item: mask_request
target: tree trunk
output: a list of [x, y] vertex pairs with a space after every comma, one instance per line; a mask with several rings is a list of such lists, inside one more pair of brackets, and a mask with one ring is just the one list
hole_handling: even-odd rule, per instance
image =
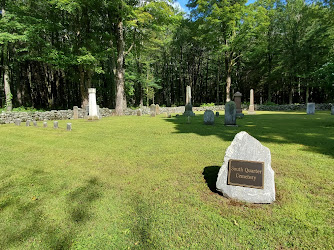
[[124, 69], [123, 65], [124, 59], [124, 42], [123, 29], [123, 25], [122, 18], [120, 17], [118, 22], [117, 29], [117, 51], [118, 53], [117, 58], [116, 79], [116, 89], [117, 87], [116, 96], [116, 105], [115, 109], [116, 115], [120, 116], [123, 115], [123, 108], [125, 107], [124, 103], [125, 99], [124, 88]]
[[[4, 72], [4, 77], [3, 75], [4, 83], [4, 87], [6, 102], [6, 107], [7, 111], [12, 111], [12, 96], [10, 87], [9, 76], [9, 69], [8, 64], [9, 60], [8, 55], [8, 43], [5, 43], [3, 48], [3, 52]], [[4, 18], [5, 14], [5, 10], [3, 5], [2, 7], [2, 18]]]
[[225, 62], [226, 78], [226, 102], [229, 102], [231, 100], [230, 97], [231, 80], [231, 62], [230, 54], [227, 52], [226, 51], [225, 58]]

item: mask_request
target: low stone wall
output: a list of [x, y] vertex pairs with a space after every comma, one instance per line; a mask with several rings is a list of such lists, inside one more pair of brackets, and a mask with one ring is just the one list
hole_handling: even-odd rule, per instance
[[[0, 115], [0, 124], [14, 123], [15, 119], [21, 119], [22, 123], [28, 120], [34, 121], [55, 120], [60, 120], [73, 119], [73, 110], [54, 110], [42, 112], [7, 112], [3, 111]], [[264, 111], [281, 111], [306, 110], [306, 104], [293, 104], [291, 105], [255, 105], [255, 110]], [[160, 114], [165, 113], [177, 113], [182, 114], [185, 110], [185, 106], [181, 106], [177, 107], [160, 107]], [[216, 105], [218, 106], [202, 107], [193, 107], [193, 112], [200, 111], [210, 110], [215, 111], [220, 111], [225, 110], [225, 105]], [[112, 116], [114, 113], [114, 109], [104, 108], [100, 108], [100, 116], [105, 117]], [[316, 104], [316, 110], [331, 110], [332, 104]], [[138, 109], [131, 109], [129, 108], [124, 111], [124, 115], [137, 115]], [[145, 106], [141, 108], [143, 115], [150, 115], [150, 108]], [[86, 111], [80, 108], [79, 107], [78, 112], [79, 118], [84, 118]], [[248, 108], [245, 104], [241, 106], [245, 111]]]

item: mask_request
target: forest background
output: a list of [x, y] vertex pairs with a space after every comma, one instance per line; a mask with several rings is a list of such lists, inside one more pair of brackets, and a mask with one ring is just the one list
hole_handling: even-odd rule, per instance
[[255, 89], [255, 102], [263, 104], [304, 103], [311, 101], [319, 103], [334, 101], [334, 1], [274, 0], [259, 0], [250, 4], [245, 0], [189, 0], [190, 15], [184, 12], [172, 1], [164, 0], [99, 0], [1, 0], [0, 35], [1, 66], [0, 71], [0, 105], [8, 110], [20, 106], [32, 107], [40, 109], [66, 109], [87, 104], [88, 87], [97, 88], [97, 102], [102, 107], [115, 108], [118, 115], [122, 115], [124, 108], [157, 103], [162, 106], [185, 105], [185, 86], [191, 85], [194, 106], [198, 106], [204, 103], [222, 104], [231, 99], [236, 91], [243, 92], [243, 101], [248, 102], [250, 88]]

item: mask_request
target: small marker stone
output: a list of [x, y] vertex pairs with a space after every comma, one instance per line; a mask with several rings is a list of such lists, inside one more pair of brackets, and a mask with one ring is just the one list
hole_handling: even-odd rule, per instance
[[26, 122], [26, 126], [29, 127], [30, 125], [30, 120], [27, 120]]
[[54, 121], [54, 129], [58, 129], [58, 121]]
[[72, 129], [72, 123], [67, 123], [67, 131], [71, 131]]
[[15, 125], [18, 126], [20, 126], [21, 122], [21, 119], [16, 119], [15, 121]]
[[47, 126], [47, 122], [43, 122], [43, 127], [46, 128]]
[[33, 124], [36, 128], [37, 126], [37, 121], [33, 121]]

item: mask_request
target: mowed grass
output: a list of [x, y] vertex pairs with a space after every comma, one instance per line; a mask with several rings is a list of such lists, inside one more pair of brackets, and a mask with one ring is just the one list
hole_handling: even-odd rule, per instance
[[[50, 121], [48, 128], [43, 128], [40, 121], [37, 127], [25, 127], [24, 122], [19, 128], [12, 124], [0, 126], [0, 249], [14, 248], [23, 249], [60, 249], [65, 248], [130, 249], [177, 249], [182, 248], [209, 249], [310, 248], [329, 249], [334, 247], [334, 117], [327, 112], [318, 112], [314, 115], [307, 115], [302, 112], [258, 112], [254, 116], [247, 115], [242, 119], [237, 120], [239, 127], [223, 127], [223, 115], [217, 118], [214, 126], [203, 125], [203, 113], [191, 118], [190, 125], [183, 116], [166, 119], [162, 115], [154, 118], [147, 116], [110, 117], [94, 122], [72, 119], [73, 131], [65, 131], [67, 121], [59, 121], [59, 130], [54, 130]], [[247, 131], [271, 150], [276, 186], [276, 202], [270, 205], [254, 205], [227, 199], [215, 192], [215, 183], [219, 169], [223, 162], [225, 151], [238, 131]]]

